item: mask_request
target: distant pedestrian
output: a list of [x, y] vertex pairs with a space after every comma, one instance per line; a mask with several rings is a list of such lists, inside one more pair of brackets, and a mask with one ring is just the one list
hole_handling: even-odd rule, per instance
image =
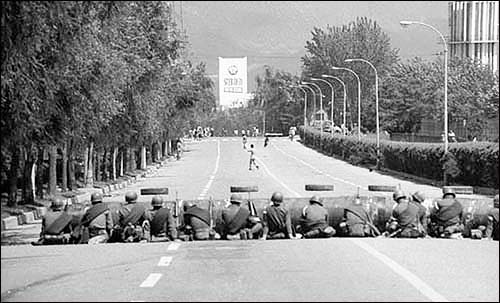
[[249, 154], [250, 152], [249, 170], [252, 170], [252, 165], [254, 165], [258, 170], [259, 168], [260, 167], [256, 164], [255, 159], [255, 153], [254, 146], [255, 145], [251, 144], [249, 149], [248, 150]]
[[268, 147], [267, 146], [269, 143], [269, 138], [270, 137], [266, 136], [264, 142], [264, 147]]
[[247, 139], [246, 135], [244, 134], [242, 135], [243, 149], [246, 149]]

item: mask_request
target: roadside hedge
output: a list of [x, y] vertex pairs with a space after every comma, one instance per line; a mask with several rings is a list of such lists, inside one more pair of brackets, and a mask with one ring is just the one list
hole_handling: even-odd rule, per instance
[[[381, 140], [380, 144], [381, 154], [380, 165], [389, 169], [439, 181], [443, 179], [443, 167], [445, 167], [448, 174], [448, 183], [495, 188], [499, 189], [499, 143], [486, 142], [449, 143], [449, 157], [444, 159], [444, 148], [442, 143], [429, 143], [401, 142]], [[320, 141], [320, 131], [309, 127], [304, 130], [303, 125], [298, 130], [303, 144], [330, 156], [334, 155], [355, 165], [376, 165], [376, 140], [372, 138], [362, 138], [358, 141], [357, 136], [345, 136], [337, 134], [324, 133]]]

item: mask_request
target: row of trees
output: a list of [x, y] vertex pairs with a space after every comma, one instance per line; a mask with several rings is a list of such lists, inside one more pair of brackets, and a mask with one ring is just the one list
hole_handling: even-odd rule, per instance
[[[302, 58], [303, 68], [300, 78], [281, 71], [273, 73], [268, 69], [263, 76], [257, 79], [257, 89], [253, 107], [265, 107], [267, 114], [277, 113], [293, 115], [298, 124], [302, 124], [304, 100], [303, 93], [288, 87], [313, 77], [319, 78], [323, 73], [339, 77], [347, 86], [347, 124], [352, 129], [357, 121], [357, 82], [351, 72], [339, 70], [331, 70], [332, 66], [351, 68], [360, 77], [361, 87], [361, 116], [362, 132], [374, 132], [376, 128], [375, 109], [375, 74], [368, 64], [361, 62], [346, 63], [344, 59], [355, 58], [362, 58], [372, 63], [377, 70], [379, 78], [379, 105], [381, 129], [391, 132], [417, 132], [423, 118], [442, 120], [443, 112], [443, 83], [444, 67], [441, 56], [430, 62], [417, 58], [402, 63], [397, 50], [391, 47], [390, 40], [377, 23], [367, 18], [359, 18], [346, 25], [334, 27], [328, 25], [326, 29], [313, 28], [311, 40], [306, 42], [306, 55]], [[470, 136], [479, 136], [487, 125], [486, 119], [498, 116], [499, 79], [498, 74], [470, 59], [451, 58], [448, 67], [448, 109], [450, 121], [458, 121], [467, 120]], [[332, 80], [335, 91], [334, 122], [341, 125], [343, 90], [341, 84]], [[327, 98], [323, 98], [323, 105], [329, 114], [331, 90], [327, 85], [321, 82], [315, 82]], [[312, 95], [308, 89], [308, 118], [312, 112]]]
[[[55, 195], [58, 178], [62, 190], [76, 189], [79, 176], [84, 185], [91, 186], [95, 180], [113, 179], [128, 172], [142, 167], [169, 152], [169, 140], [181, 135], [183, 128], [215, 107], [212, 81], [207, 77], [204, 64], [194, 66], [185, 57], [187, 41], [174, 22], [168, 2], [150, 1], [116, 2], [112, 1], [68, 2], [9, 1], [1, 3], [1, 29], [2, 33], [1, 60], [1, 107], [2, 115], [0, 127], [2, 136], [1, 153], [1, 190], [9, 192], [9, 205], [15, 205], [18, 185], [23, 189], [23, 201], [28, 204], [34, 200], [33, 190], [35, 181], [38, 195], [43, 195], [43, 187], [47, 186], [49, 195]], [[80, 163], [83, 167], [83, 177], [79, 175], [77, 168]], [[59, 170], [57, 165], [58, 153], [62, 158]], [[44, 170], [44, 160], [49, 159], [48, 167]]]

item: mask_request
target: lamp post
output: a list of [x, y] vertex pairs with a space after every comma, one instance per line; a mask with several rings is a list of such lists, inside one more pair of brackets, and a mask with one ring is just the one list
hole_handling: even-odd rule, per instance
[[311, 78], [311, 80], [316, 81], [320, 81], [325, 83], [330, 87], [332, 92], [331, 99], [331, 121], [332, 119], [331, 133], [333, 136], [333, 117], [334, 99], [334, 89], [332, 85], [327, 81], [322, 79], [316, 78]]
[[305, 98], [304, 105], [304, 128], [306, 125], [306, 119], [307, 101], [307, 93], [302, 87], [304, 86], [298, 85], [289, 85], [289, 87], [294, 88], [299, 88], [304, 94], [304, 100]]
[[373, 64], [368, 61], [364, 59], [358, 58], [354, 59], [346, 59], [345, 62], [353, 62], [358, 61], [367, 63], [373, 70], [375, 74], [375, 85], [376, 107], [376, 139], [377, 151], [376, 168], [379, 169], [380, 163], [380, 140], [379, 119], [379, 113], [378, 82], [378, 74], [376, 69]]
[[[313, 96], [313, 112], [314, 112], [316, 108], [315, 106], [316, 102], [315, 101], [316, 95], [313, 89], [305, 84], [304, 82], [301, 82], [300, 86], [306, 88], [307, 88], [312, 92]], [[313, 120], [315, 120], [315, 116], [313, 116]]]
[[[444, 48], [444, 154], [446, 155], [448, 151], [448, 120], [447, 99], [447, 77], [448, 79], [447, 72], [447, 54], [448, 50], [446, 41], [444, 37], [441, 32], [434, 27], [428, 24], [418, 21], [400, 21], [400, 24], [403, 28], [413, 24], [422, 25], [432, 29], [439, 35], [443, 42]], [[443, 182], [445, 186], [447, 183], [447, 177], [444, 171]]]
[[341, 79], [337, 77], [324, 74], [321, 77], [334, 79], [341, 83], [341, 84], [343, 87], [344, 96], [343, 103], [343, 122], [344, 128], [346, 125], [346, 89], [345, 84]]
[[341, 67], [330, 67], [334, 70], [345, 70], [350, 72], [356, 77], [358, 86], [358, 140], [360, 140], [361, 136], [361, 109], [360, 111], [361, 105], [361, 103], [360, 96], [361, 98], [360, 82], [359, 76], [352, 70], [347, 68]]
[[323, 130], [323, 113], [322, 100], [322, 96], [323, 96], [322, 92], [320, 88], [317, 84], [310, 82], [303, 82], [303, 84], [308, 84], [312, 85], [318, 89], [320, 93], [319, 95], [320, 97], [320, 114], [321, 112], [320, 121], [320, 143], [321, 141]]

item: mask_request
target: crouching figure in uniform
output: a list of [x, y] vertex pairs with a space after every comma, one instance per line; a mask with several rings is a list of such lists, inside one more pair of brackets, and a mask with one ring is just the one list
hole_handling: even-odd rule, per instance
[[328, 225], [328, 212], [323, 206], [322, 200], [318, 196], [314, 196], [309, 200], [310, 205], [304, 207], [301, 217], [301, 224], [297, 228], [298, 232], [302, 233], [304, 238], [328, 238], [333, 236], [336, 232], [334, 228]]
[[425, 237], [425, 232], [421, 224], [419, 214], [419, 208], [417, 204], [410, 202], [405, 193], [398, 189], [393, 195], [393, 200], [397, 203], [393, 209], [392, 216], [388, 223], [387, 229], [390, 238], [391, 237], [412, 238]]
[[237, 194], [232, 194], [230, 200], [231, 205], [226, 208], [222, 211], [222, 217], [224, 229], [224, 238], [228, 240], [244, 240], [258, 238], [260, 233], [262, 232], [262, 224], [256, 220], [258, 217], [251, 216], [251, 212], [246, 208], [240, 206], [243, 201], [241, 196]]
[[211, 229], [210, 224], [210, 214], [209, 210], [200, 208], [194, 203], [190, 201], [184, 201], [183, 206], [184, 213], [183, 215], [184, 225], [182, 229], [189, 238], [193, 240], [206, 240], [213, 239], [217, 240], [221, 238], [219, 234], [215, 230]]
[[133, 192], [127, 192], [125, 196], [126, 204], [121, 207], [118, 212], [119, 224], [117, 227], [115, 224], [115, 228], [119, 229], [121, 233], [121, 240], [125, 242], [147, 242], [149, 236], [144, 233], [149, 229], [145, 227], [148, 223], [145, 205], [136, 203], [137, 201], [137, 193]]
[[463, 207], [460, 202], [455, 199], [456, 195], [453, 189], [449, 188], [445, 188], [443, 191], [443, 199], [437, 201], [431, 211], [430, 220], [431, 218], [431, 231], [433, 236], [443, 238], [462, 238], [462, 234], [464, 227], [462, 223]]
[[152, 242], [158, 242], [171, 241], [178, 240], [177, 225], [175, 220], [171, 212], [167, 207], [163, 207], [163, 201], [162, 197], [158, 196], [154, 196], [152, 199], [151, 204], [153, 208], [147, 211], [148, 223], [144, 223], [145, 236], [149, 235], [148, 240]]
[[338, 225], [341, 229], [342, 234], [351, 237], [368, 237], [372, 236], [372, 228], [368, 225], [371, 219], [369, 214], [363, 206], [358, 196], [344, 209], [344, 220]]
[[64, 244], [68, 244], [70, 240], [72, 231], [71, 223], [72, 219], [72, 215], [67, 212], [63, 210], [65, 203], [59, 198], [55, 198], [51, 203], [51, 209], [43, 216], [42, 221], [42, 225], [41, 229], [40, 238], [37, 242], [32, 242], [32, 245], [43, 245]]
[[290, 213], [288, 209], [282, 206], [283, 199], [283, 195], [279, 192], [274, 192], [271, 198], [272, 205], [267, 206], [263, 212], [263, 233], [262, 240], [271, 239], [294, 239], [292, 227], [291, 222], [291, 218]]
[[488, 215], [488, 225], [486, 231], [486, 239], [490, 240], [492, 239], [498, 241], [499, 241], [499, 195], [497, 194], [494, 198], [494, 207], [489, 210]]
[[109, 240], [113, 226], [112, 216], [107, 204], [103, 203], [103, 198], [101, 193], [93, 193], [91, 196], [92, 207], [87, 210], [83, 216], [81, 221], [82, 239], [82, 243], [95, 244], [105, 243]]

